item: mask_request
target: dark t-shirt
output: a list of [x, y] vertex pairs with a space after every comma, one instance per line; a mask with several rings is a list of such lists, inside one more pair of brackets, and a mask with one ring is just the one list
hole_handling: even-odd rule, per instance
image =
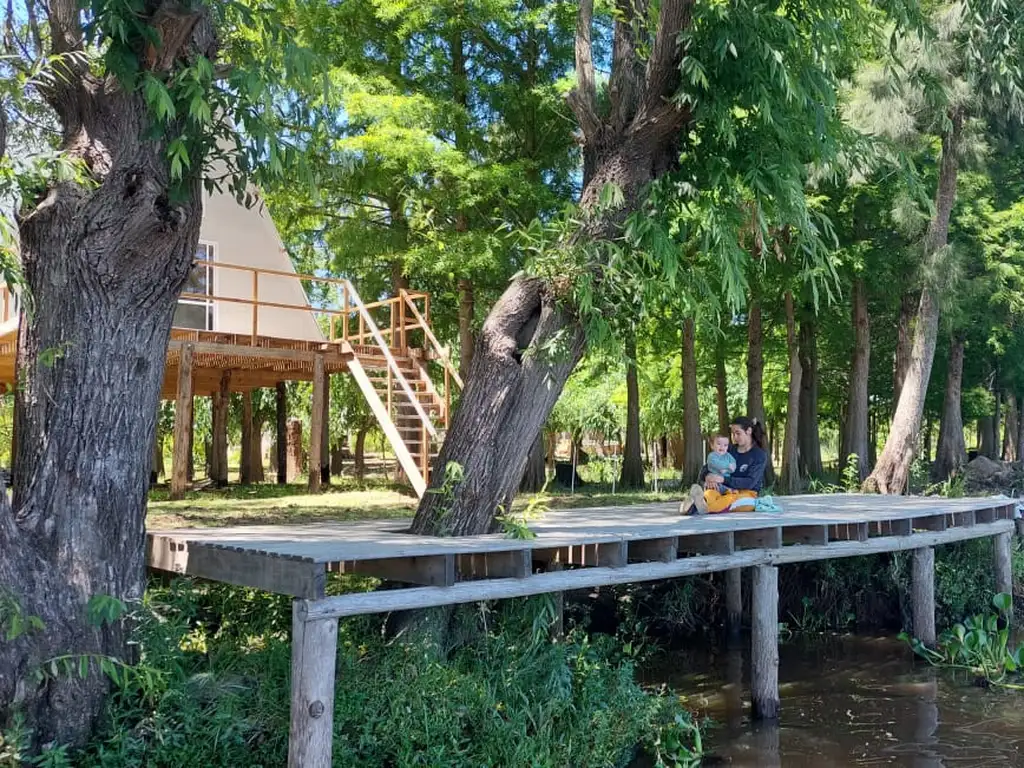
[[[767, 461], [767, 456], [764, 450], [754, 444], [746, 453], [740, 453], [735, 445], [730, 445], [729, 452], [736, 461], [736, 470], [722, 485], [725, 489], [742, 490], [751, 490], [759, 493], [762, 489]], [[706, 465], [701, 473], [699, 480], [703, 481], [708, 472]]]

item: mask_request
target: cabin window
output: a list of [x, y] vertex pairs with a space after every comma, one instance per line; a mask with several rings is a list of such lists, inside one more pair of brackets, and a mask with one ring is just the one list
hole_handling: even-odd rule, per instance
[[197, 248], [195, 259], [196, 263], [182, 292], [184, 296], [178, 302], [173, 321], [173, 326], [179, 328], [206, 330], [213, 330], [213, 300], [201, 298], [205, 296], [210, 297], [213, 293], [213, 279], [211, 263], [215, 258], [215, 250], [212, 244], [200, 243]]

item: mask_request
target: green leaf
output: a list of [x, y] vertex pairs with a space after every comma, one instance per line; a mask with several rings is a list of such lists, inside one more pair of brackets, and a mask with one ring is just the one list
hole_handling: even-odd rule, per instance
[[1000, 613], [1007, 614], [1012, 610], [1012, 596], [1007, 593], [997, 593], [992, 600], [993, 605]]

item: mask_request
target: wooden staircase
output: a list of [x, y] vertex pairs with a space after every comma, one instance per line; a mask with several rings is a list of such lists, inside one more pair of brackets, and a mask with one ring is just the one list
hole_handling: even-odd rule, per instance
[[[354, 313], [359, 330], [358, 334], [347, 332], [354, 323], [346, 319], [343, 338], [339, 339], [344, 351], [350, 355], [348, 367], [395, 453], [403, 473], [421, 498], [430, 480], [433, 463], [438, 454], [449, 423], [453, 385], [461, 388], [462, 382], [447, 353], [439, 344], [426, 319], [416, 306], [413, 295], [403, 290], [400, 297], [371, 305], [364, 305], [352, 286], [347, 284], [344, 311]], [[369, 310], [383, 307], [389, 309], [390, 323], [386, 329], [379, 328]], [[445, 382], [439, 392], [428, 371], [431, 360], [438, 362]], [[421, 330], [424, 340], [424, 349], [410, 348], [407, 343], [408, 333]]]

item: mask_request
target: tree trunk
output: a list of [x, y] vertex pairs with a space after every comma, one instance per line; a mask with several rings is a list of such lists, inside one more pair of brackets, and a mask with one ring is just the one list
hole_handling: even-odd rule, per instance
[[799, 335], [799, 351], [802, 375], [801, 380], [799, 430], [799, 464], [803, 477], [820, 477], [823, 472], [818, 421], [818, 382], [816, 332], [816, 322], [811, 318], [805, 318], [800, 322]]
[[[584, 333], [564, 290], [532, 276], [514, 278], [487, 318], [478, 337], [467, 382], [431, 480], [431, 488], [445, 493], [425, 493], [413, 523], [412, 532], [467, 536], [490, 530], [496, 510], [511, 503], [530, 449], [584, 349]], [[568, 97], [582, 132], [583, 182], [580, 202], [581, 224], [566, 245], [617, 238], [627, 216], [641, 207], [643, 191], [656, 179], [678, 166], [680, 137], [691, 118], [689, 107], [671, 100], [679, 85], [682, 50], [678, 38], [691, 22], [690, 4], [662, 4], [654, 36], [642, 67], [633, 36], [635, 8], [627, 8], [615, 24], [608, 108], [599, 112], [592, 40], [594, 1], [584, 0], [579, 4], [575, 44], [577, 83]], [[621, 192], [621, 206], [602, 206], [602, 193], [612, 184]], [[448, 463], [459, 464], [463, 477], [452, 486]]]
[[980, 438], [979, 447], [979, 454], [993, 460], [997, 458], [998, 454], [996, 447], [996, 436], [995, 417], [990, 415], [982, 418], [978, 420], [978, 426]]
[[459, 293], [459, 307], [458, 322], [460, 349], [460, 359], [459, 372], [464, 381], [468, 375], [473, 355], [474, 340], [473, 335], [473, 322], [475, 311], [474, 286], [472, 281], [468, 279], [460, 279], [458, 283]]
[[912, 292], [902, 293], [898, 318], [897, 341], [893, 364], [893, 407], [894, 411], [899, 400], [910, 364], [913, 344], [913, 323], [919, 299], [918, 295]]
[[636, 339], [634, 333], [630, 331], [625, 340], [627, 399], [626, 434], [619, 485], [624, 489], [635, 489], [645, 487], [644, 468], [641, 452], [640, 407], [637, 367]]
[[[151, 481], [154, 484], [159, 481], [160, 477], [165, 476], [165, 465], [164, 458], [165, 436], [157, 432], [154, 440], [152, 464], [150, 473]], [[17, 449], [12, 446], [12, 451]]]
[[265, 423], [262, 418], [255, 418], [252, 434], [251, 467], [253, 483], [261, 483], [266, 480], [263, 461], [263, 434]]
[[1016, 453], [1017, 461], [1024, 461], [1024, 398], [1018, 397], [1018, 404], [1017, 444]]
[[1005, 396], [1006, 407], [1005, 412], [1005, 423], [1003, 453], [1003, 460], [1011, 462], [1017, 460], [1017, 451], [1018, 435], [1017, 431], [1018, 423], [1018, 408], [1015, 394], [1011, 392]]
[[[330, 454], [330, 374], [325, 374], [324, 379], [323, 405], [321, 422], [322, 428], [320, 438], [321, 442], [320, 451], [320, 479], [322, 488], [330, 485], [331, 477]], [[310, 472], [316, 471], [316, 468], [310, 467]]]
[[282, 485], [287, 484], [288, 480], [287, 425], [288, 421], [287, 406], [287, 392], [285, 382], [277, 382], [276, 387], [276, 438], [275, 447], [277, 478], [277, 484]]
[[[748, 388], [747, 399], [747, 415], [757, 419], [763, 424], [767, 423], [765, 413], [763, 394], [763, 377], [764, 371], [762, 315], [760, 302], [752, 299], [749, 307], [748, 318], [748, 338], [747, 371]], [[770, 486], [776, 481], [772, 457], [769, 453], [765, 474], [765, 483]]]
[[967, 455], [963, 432], [963, 426], [961, 409], [962, 377], [964, 357], [964, 339], [955, 333], [951, 339], [949, 361], [942, 416], [940, 424], [937, 455], [932, 470], [932, 476], [935, 481], [942, 481], [957, 473], [967, 461]]
[[[287, 426], [286, 447], [287, 451], [286, 464], [287, 477], [288, 481], [294, 481], [301, 475], [304, 469], [302, 433], [303, 425], [300, 419], [293, 417], [288, 419]], [[310, 434], [310, 440], [316, 437]]]
[[[885, 493], [903, 493], [906, 489], [917, 443], [936, 344], [940, 309], [938, 298], [929, 284], [922, 291], [916, 322], [911, 360], [888, 438], [877, 465], [865, 484], [869, 490]], [[923, 270], [926, 276], [940, 269], [936, 262], [947, 245], [950, 216], [956, 196], [957, 174], [957, 152], [963, 119], [959, 111], [951, 114], [952, 130], [943, 137], [941, 163], [934, 215], [926, 240]]]
[[727, 395], [727, 383], [725, 351], [723, 340], [719, 339], [715, 348], [715, 370], [716, 396], [718, 416], [718, 429], [721, 434], [729, 435], [730, 418]]
[[228, 483], [228, 449], [227, 430], [228, 410], [230, 394], [229, 389], [229, 382], [230, 372], [225, 371], [222, 376], [219, 391], [213, 395], [212, 420], [212, 439], [210, 465], [211, 469], [210, 477], [216, 487], [221, 488], [226, 487]]
[[253, 457], [255, 449], [255, 441], [253, 437], [253, 419], [252, 394], [251, 390], [246, 390], [241, 393], [241, 439], [240, 462], [240, 483], [245, 485], [254, 483]]
[[365, 426], [357, 430], [354, 455], [354, 466], [357, 479], [362, 480], [365, 476], [366, 467], [365, 462], [365, 445], [366, 439], [369, 429]]
[[785, 303], [789, 365], [789, 392], [783, 448], [782, 468], [780, 478], [782, 494], [795, 494], [801, 491], [801, 483], [799, 469], [799, 432], [800, 398], [802, 382], [802, 369], [800, 361], [800, 352], [797, 337], [794, 303], [791, 290], [785, 292]]
[[[83, 659], [107, 657], [132, 661], [128, 620], [96, 626], [87, 620], [87, 603], [101, 595], [128, 602], [141, 600], [145, 583], [145, 512], [168, 337], [177, 297], [189, 274], [199, 235], [201, 204], [200, 178], [187, 180], [171, 202], [166, 139], [148, 137], [149, 116], [140, 90], [101, 83], [70, 62], [46, 88], [64, 122], [65, 149], [71, 158], [81, 160], [90, 184], [61, 181], [36, 200], [26, 196], [24, 206], [39, 205], [18, 221], [23, 272], [32, 300], [32, 312], [21, 312], [17, 343], [18, 386], [14, 390], [15, 468], [11, 501], [0, 496], [0, 594], [24, 616], [40, 620], [20, 636], [0, 639], [0, 725], [8, 726], [16, 708], [36, 747], [45, 743], [82, 745], [102, 713], [110, 682], [93, 662], [86, 676], [66, 673], [36, 676], [47, 660], [72, 654]], [[74, 5], [55, 12], [60, 20], [79, 17]]]
[[933, 423], [932, 419], [929, 417], [924, 419], [923, 458], [926, 464], [930, 464], [932, 453], [932, 439]]
[[854, 332], [854, 348], [851, 365], [849, 392], [842, 447], [840, 458], [841, 466], [845, 468], [849, 456], [857, 455], [860, 482], [867, 476], [870, 459], [869, 442], [869, 403], [870, 341], [870, 322], [867, 309], [866, 285], [861, 277], [854, 281], [852, 300], [852, 309]]
[[520, 492], [534, 493], [542, 491], [547, 481], [546, 473], [545, 456], [544, 433], [540, 432], [531, 448], [525, 470], [520, 485]]
[[684, 318], [682, 333], [682, 372], [684, 461], [682, 477], [685, 485], [695, 482], [703, 466], [705, 458], [704, 441], [702, 436], [699, 407], [695, 351], [695, 321], [692, 317]]

